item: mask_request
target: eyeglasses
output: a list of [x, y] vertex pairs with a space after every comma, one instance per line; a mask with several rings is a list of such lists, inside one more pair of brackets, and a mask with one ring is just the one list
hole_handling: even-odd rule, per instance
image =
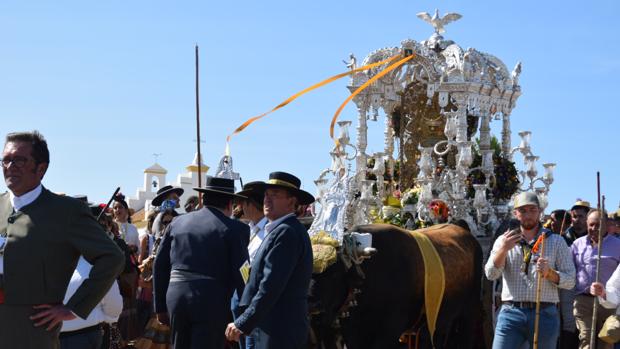
[[20, 168], [24, 167], [26, 163], [27, 163], [29, 159], [25, 157], [19, 156], [17, 156], [12, 158], [8, 157], [3, 157], [5, 158], [0, 159], [1, 162], [3, 167], [7, 168], [12, 164], [17, 167]]

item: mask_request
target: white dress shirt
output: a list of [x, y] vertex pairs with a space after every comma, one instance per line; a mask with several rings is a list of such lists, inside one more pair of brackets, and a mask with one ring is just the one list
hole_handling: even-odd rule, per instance
[[266, 217], [263, 217], [258, 223], [254, 224], [251, 222], [249, 223], [250, 229], [250, 241], [248, 247], [249, 259], [250, 264], [255, 256], [259, 248], [266, 236], [265, 226], [268, 221]]
[[[9, 196], [13, 207], [15, 211], [19, 211], [22, 208], [32, 203], [38, 198], [42, 191], [42, 186], [40, 183], [36, 188], [20, 196], [15, 196], [9, 189]], [[3, 255], [0, 255], [0, 274], [3, 274], [4, 270]], [[6, 242], [6, 237], [0, 237], [0, 248], [1, 250]]]
[[38, 198], [42, 191], [42, 185], [40, 184], [31, 191], [24, 194], [18, 197], [16, 196], [9, 190], [10, 199], [14, 209], [17, 211], [26, 206], [30, 204]]
[[620, 264], [615, 270], [610, 278], [607, 282], [605, 286], [606, 290], [606, 299], [601, 298], [603, 297], [598, 297], [600, 304], [604, 307], [610, 309], [616, 308], [616, 314], [620, 315]]
[[[65, 332], [74, 331], [96, 325], [102, 322], [112, 323], [117, 321], [122, 311], [123, 302], [117, 282], [115, 281], [104, 297], [96, 307], [95, 307], [85, 320], [78, 317], [72, 320], [64, 321], [62, 327], [61, 332]], [[64, 302], [66, 304], [83, 282], [88, 278], [92, 265], [87, 262], [83, 257], [80, 257], [76, 268], [72, 276], [65, 295]]]

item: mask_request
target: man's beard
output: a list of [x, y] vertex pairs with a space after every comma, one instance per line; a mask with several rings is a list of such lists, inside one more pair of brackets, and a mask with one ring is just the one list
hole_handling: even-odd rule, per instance
[[525, 230], [531, 230], [538, 226], [538, 222], [534, 221], [535, 222], [521, 222], [521, 227]]

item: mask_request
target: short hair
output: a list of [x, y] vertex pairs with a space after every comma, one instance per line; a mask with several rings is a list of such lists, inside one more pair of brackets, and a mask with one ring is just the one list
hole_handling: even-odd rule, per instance
[[190, 202], [190, 203], [192, 202], [196, 204], [198, 204], [199, 203], [198, 198], [199, 197], [195, 195], [191, 195], [193, 196], [188, 197], [186, 201], [186, 203]]
[[173, 218], [178, 216], [179, 214], [176, 212], [177, 211], [171, 208], [168, 208], [161, 212], [162, 213], [162, 217], [165, 216], [169, 215], [173, 217]]
[[203, 206], [211, 206], [220, 209], [226, 209], [233, 200], [232, 196], [214, 193], [204, 193], [203, 196]]
[[11, 142], [22, 142], [31, 144], [32, 148], [32, 152], [31, 155], [34, 159], [37, 164], [44, 163], [49, 164], [49, 152], [48, 148], [47, 143], [43, 135], [39, 131], [35, 130], [31, 132], [19, 132], [9, 133], [6, 137], [5, 144]]
[[603, 213], [602, 216], [603, 220], [606, 220], [607, 218], [607, 212], [603, 210], [597, 208], [593, 208], [588, 211], [587, 216], [588, 218], [591, 214], [598, 213], [599, 213], [599, 216], [601, 212]]
[[570, 222], [570, 216], [568, 212], [566, 210], [562, 209], [558, 209], [551, 212], [550, 215], [558, 221], [562, 221], [563, 220], [569, 222]]

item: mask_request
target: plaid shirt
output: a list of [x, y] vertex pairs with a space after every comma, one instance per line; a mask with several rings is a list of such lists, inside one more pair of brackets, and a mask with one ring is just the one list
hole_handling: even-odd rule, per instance
[[[522, 271], [523, 259], [522, 247], [518, 244], [507, 253], [504, 267], [500, 268], [494, 265], [493, 260], [504, 238], [502, 234], [495, 242], [485, 267], [485, 274], [489, 280], [495, 280], [502, 276], [502, 301], [536, 302], [537, 275], [536, 264], [539, 254], [532, 253], [532, 257], [526, 272]], [[573, 263], [571, 251], [562, 237], [557, 234], [550, 233], [545, 240], [544, 257], [548, 260], [549, 266], [559, 273], [559, 285], [555, 284], [546, 279], [542, 278], [541, 302], [559, 303], [558, 288], [571, 289], [575, 286], [575, 268]], [[548, 230], [541, 228], [539, 234]], [[533, 240], [537, 239], [538, 235]]]

